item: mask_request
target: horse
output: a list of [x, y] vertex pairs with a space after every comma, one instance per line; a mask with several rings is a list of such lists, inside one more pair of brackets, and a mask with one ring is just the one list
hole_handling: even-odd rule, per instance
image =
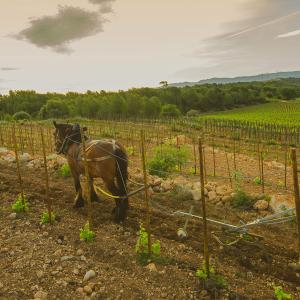
[[[123, 222], [126, 218], [129, 206], [126, 188], [128, 177], [128, 157], [125, 149], [120, 143], [114, 140], [103, 139], [101, 140], [93, 140], [89, 139], [84, 135], [86, 150], [86, 158], [88, 166], [88, 171], [90, 179], [89, 183], [91, 192], [90, 196], [92, 201], [97, 201], [99, 200], [94, 187], [93, 180], [96, 178], [101, 178], [115, 200], [116, 205], [112, 212], [114, 215], [114, 220], [118, 223]], [[80, 124], [59, 124], [55, 121], [53, 121], [55, 129], [54, 135], [56, 152], [65, 156], [68, 162], [73, 179], [76, 193], [74, 208], [84, 207], [84, 200], [82, 194], [82, 188], [80, 182], [80, 175], [85, 173], [82, 139]], [[82, 131], [86, 132], [87, 128], [83, 126]]]

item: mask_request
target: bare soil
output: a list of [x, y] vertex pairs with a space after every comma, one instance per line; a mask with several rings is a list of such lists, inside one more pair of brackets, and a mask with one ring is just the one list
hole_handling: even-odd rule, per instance
[[[264, 237], [263, 239], [243, 240], [232, 246], [222, 246], [209, 234], [209, 249], [217, 272], [225, 278], [228, 284], [228, 288], [208, 295], [195, 276], [195, 272], [203, 263], [203, 228], [201, 222], [191, 221], [188, 230], [189, 238], [183, 242], [179, 240], [176, 233], [178, 228], [183, 226], [184, 219], [167, 215], [157, 210], [153, 210], [152, 227], [154, 239], [159, 239], [162, 246], [162, 256], [168, 259], [165, 265], [156, 264], [156, 270], [151, 271], [148, 267], [140, 265], [134, 252], [139, 225], [145, 218], [143, 194], [131, 198], [129, 216], [123, 225], [113, 224], [111, 212], [114, 206], [114, 200], [106, 199], [93, 203], [94, 230], [96, 234], [95, 241], [88, 244], [79, 240], [79, 230], [87, 221], [87, 208], [73, 209], [74, 192], [72, 178], [63, 179], [54, 172], [50, 175], [51, 198], [53, 202], [53, 208], [59, 217], [54, 225], [40, 226], [41, 212], [46, 211], [45, 198], [45, 185], [43, 171], [23, 168], [24, 185], [30, 208], [27, 214], [18, 214], [16, 219], [10, 219], [11, 206], [20, 191], [18, 185], [15, 167], [0, 164], [0, 299], [32, 299], [37, 291], [46, 291], [49, 299], [89, 299], [79, 288], [89, 284], [81, 282], [87, 271], [93, 269], [97, 274], [89, 283], [94, 292], [93, 299], [274, 299], [273, 285], [282, 286], [284, 290], [294, 295], [295, 299], [300, 299], [300, 275], [288, 268], [289, 263], [297, 260], [297, 229], [295, 223], [258, 227], [251, 232]], [[248, 221], [257, 218], [257, 213], [253, 211], [241, 211], [225, 206], [218, 206], [208, 203], [208, 217], [236, 224], [242, 219]], [[159, 194], [154, 196], [154, 201], [173, 210], [178, 209], [188, 211], [190, 205], [195, 204], [195, 214], [201, 214], [201, 203], [195, 203], [191, 200], [180, 202], [175, 200], [168, 194]], [[209, 231], [215, 231], [221, 229], [210, 225]]]

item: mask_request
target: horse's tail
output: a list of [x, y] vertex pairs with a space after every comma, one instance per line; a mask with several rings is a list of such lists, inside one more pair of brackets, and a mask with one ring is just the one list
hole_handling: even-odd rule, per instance
[[126, 187], [128, 178], [128, 158], [125, 149], [122, 147], [118, 146], [115, 151], [116, 161], [116, 174], [117, 184], [119, 188], [119, 190], [122, 195], [123, 196], [127, 195]]

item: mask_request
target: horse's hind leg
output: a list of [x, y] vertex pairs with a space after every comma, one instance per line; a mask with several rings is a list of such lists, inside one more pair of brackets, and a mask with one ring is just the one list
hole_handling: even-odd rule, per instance
[[[116, 198], [118, 199], [115, 199], [116, 206], [112, 211], [112, 212], [114, 215], [114, 221], [117, 223], [119, 223], [124, 220], [123, 213], [122, 214], [123, 208], [123, 200]], [[113, 179], [109, 181], [105, 181], [107, 189], [115, 196], [120, 196], [119, 192], [115, 184]]]

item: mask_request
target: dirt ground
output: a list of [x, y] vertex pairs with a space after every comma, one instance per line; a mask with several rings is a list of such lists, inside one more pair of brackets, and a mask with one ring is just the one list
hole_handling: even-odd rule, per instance
[[[166, 215], [154, 209], [152, 219], [152, 229], [155, 239], [159, 239], [162, 246], [162, 256], [168, 258], [168, 263], [164, 265], [156, 264], [155, 268], [138, 264], [134, 248], [136, 243], [139, 225], [145, 218], [145, 207], [142, 193], [130, 200], [131, 206], [127, 220], [121, 225], [113, 224], [111, 212], [115, 203], [110, 199], [103, 199], [98, 203], [93, 203], [94, 230], [96, 234], [95, 242], [87, 244], [79, 240], [79, 230], [87, 220], [87, 208], [72, 209], [74, 194], [72, 178], [64, 179], [53, 172], [50, 176], [50, 185], [54, 211], [59, 215], [58, 221], [53, 225], [40, 226], [40, 215], [46, 210], [45, 199], [45, 187], [43, 171], [23, 168], [24, 186], [29, 203], [30, 211], [25, 214], [18, 214], [16, 218], [11, 217], [11, 205], [15, 200], [19, 191], [15, 167], [0, 164], [0, 299], [31, 299], [39, 297], [36, 293], [42, 291], [47, 293], [47, 299], [208, 299], [274, 299], [273, 286], [282, 286], [284, 290], [292, 294], [296, 299], [300, 299], [300, 275], [288, 268], [289, 263], [297, 260], [297, 231], [295, 223], [267, 226], [256, 228], [251, 232], [264, 237], [260, 241], [242, 240], [233, 246], [222, 246], [209, 234], [209, 249], [216, 269], [227, 281], [228, 287], [217, 294], [209, 295], [204, 291], [195, 276], [195, 272], [203, 263], [203, 228], [201, 222], [192, 221], [188, 228], [189, 238], [183, 242], [178, 239], [176, 232], [178, 228], [183, 226], [184, 219]], [[208, 217], [236, 224], [242, 219], [247, 222], [258, 217], [255, 211], [241, 211], [224, 206], [218, 206], [208, 203]], [[153, 199], [173, 210], [178, 209], [188, 211], [190, 205], [195, 204], [195, 214], [201, 214], [201, 203], [190, 200], [180, 203], [169, 196], [160, 194]], [[95, 270], [96, 276], [87, 282], [83, 282], [84, 275], [90, 270]], [[209, 232], [219, 230], [216, 226], [209, 226]], [[88, 285], [90, 289], [86, 288], [87, 294], [80, 289]], [[85, 296], [93, 291], [92, 296]]]

